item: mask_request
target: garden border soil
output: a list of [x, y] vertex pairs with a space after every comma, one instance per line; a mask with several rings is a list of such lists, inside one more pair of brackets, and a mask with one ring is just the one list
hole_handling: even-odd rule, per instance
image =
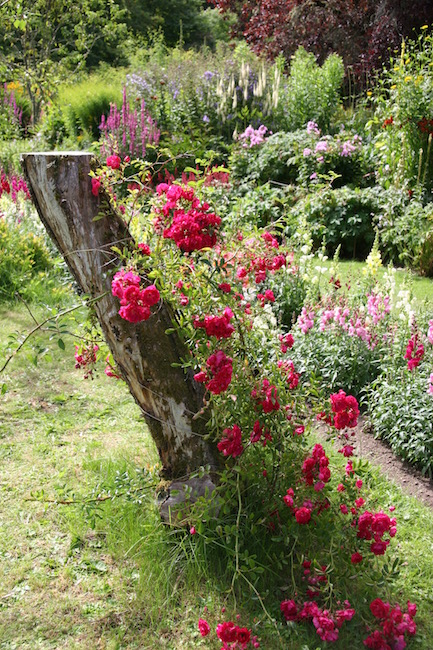
[[[433, 480], [423, 476], [421, 472], [406, 462], [395, 456], [391, 449], [385, 442], [374, 438], [369, 421], [365, 418], [360, 418], [358, 425], [354, 430], [354, 434], [350, 439], [350, 444], [354, 446], [354, 456], [367, 460], [392, 482], [399, 486], [403, 492], [418, 499], [431, 508], [433, 508]], [[325, 435], [325, 431], [322, 427], [319, 435]]]

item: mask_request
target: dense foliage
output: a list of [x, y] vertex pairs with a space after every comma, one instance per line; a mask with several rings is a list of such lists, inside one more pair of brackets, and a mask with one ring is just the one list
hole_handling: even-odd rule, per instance
[[402, 37], [412, 36], [413, 30], [433, 21], [433, 8], [427, 0], [417, 0], [408, 7], [406, 2], [363, 0], [331, 0], [327, 2], [300, 0], [277, 0], [254, 2], [247, 0], [211, 0], [221, 11], [234, 13], [237, 18], [236, 33], [243, 36], [255, 51], [264, 52], [267, 56], [274, 57], [282, 53], [289, 58], [300, 44], [313, 53], [322, 61], [332, 52], [336, 52], [342, 56], [346, 66], [350, 67], [355, 75], [360, 80], [374, 69], [380, 68], [391, 50], [399, 46]]
[[[216, 4], [239, 15], [241, 29], [257, 50], [287, 55], [270, 62], [254, 54], [245, 43], [195, 51], [178, 46], [169, 51], [159, 38], [133, 53], [134, 66], [125, 70], [102, 69], [71, 84], [57, 82], [85, 63], [123, 61], [128, 34], [147, 36], [149, 28], [161, 27], [168, 43], [199, 39], [202, 3], [120, 3], [87, 0], [83, 7], [95, 17], [90, 27], [68, 1], [49, 3], [49, 21], [40, 18], [47, 7], [42, 0], [31, 7], [3, 4], [0, 49], [3, 54], [5, 82], [0, 103], [0, 131], [6, 145], [19, 151], [21, 135], [36, 147], [91, 147], [103, 163], [88, 182], [95, 197], [104, 190], [129, 227], [136, 243], [132, 254], [116, 250], [123, 262], [111, 281], [120, 316], [132, 324], [152, 319], [162, 299], [175, 313], [173, 326], [190, 348], [190, 356], [180, 361], [205, 388], [209, 436], [218, 448], [223, 466], [214, 500], [201, 499], [180, 515], [185, 526], [173, 535], [188, 557], [213, 566], [237, 598], [262, 603], [264, 619], [281, 619], [276, 628], [285, 643], [327, 641], [377, 648], [402, 648], [415, 631], [415, 605], [397, 603], [391, 587], [400, 559], [389, 560], [397, 530], [391, 504], [369, 501], [370, 470], [352, 458], [351, 434], [363, 408], [375, 432], [403, 456], [432, 476], [433, 313], [430, 306], [414, 309], [408, 290], [399, 292], [391, 269], [383, 276], [382, 259], [432, 274], [432, 40], [426, 28], [418, 40], [404, 45], [399, 59], [393, 60], [355, 114], [342, 105], [343, 59], [360, 72], [376, 66], [386, 44], [397, 44], [397, 36], [430, 18], [425, 2], [415, 17], [403, 16], [403, 3], [329, 2], [300, 2], [258, 3], [221, 1]], [[1, 171], [0, 297], [34, 299], [38, 285], [49, 286], [59, 265], [35, 222], [24, 180], [7, 168]], [[99, 358], [108, 358], [92, 322], [76, 346], [75, 365], [90, 379]], [[225, 649], [259, 647], [260, 641], [250, 628], [227, 620], [219, 622], [215, 633]], [[338, 257], [366, 259], [365, 274], [354, 282], [344, 280]], [[324, 441], [313, 443], [317, 418], [345, 461], [338, 464]], [[210, 642], [210, 628], [205, 618], [199, 620], [199, 635]], [[120, 373], [109, 356], [105, 371], [114, 382]], [[155, 482], [154, 470], [145, 479]], [[385, 586], [383, 601], [377, 589]]]

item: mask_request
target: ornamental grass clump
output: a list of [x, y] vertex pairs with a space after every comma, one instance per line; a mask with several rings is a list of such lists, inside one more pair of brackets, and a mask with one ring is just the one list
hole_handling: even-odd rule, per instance
[[[272, 303], [270, 282], [293, 266], [293, 253], [272, 230], [231, 230], [200, 198], [200, 188], [175, 184], [156, 188], [151, 211], [137, 213], [137, 195], [132, 191], [124, 201], [125, 216], [136, 242], [132, 250], [121, 252], [122, 266], [113, 277], [113, 289], [122, 301], [131, 288], [134, 300], [145, 282], [152, 295], [171, 305], [174, 326], [188, 349], [181, 363], [203, 392], [202, 409], [195, 416], [207, 419], [207, 435], [222, 463], [215, 471], [216, 490], [191, 503], [174, 536], [197, 567], [204, 563], [208, 572], [214, 568], [223, 584], [243, 603], [260, 602], [262, 615], [245, 627], [212, 613], [217, 622], [214, 633], [203, 611], [197, 611], [198, 631], [202, 639], [221, 641], [223, 649], [237, 650], [260, 646], [260, 632], [265, 620], [275, 627], [277, 642], [284, 648], [305, 629], [309, 639], [371, 647], [382, 637], [392, 649], [403, 648], [407, 638], [415, 633], [415, 606], [409, 603], [407, 612], [394, 602], [378, 619], [376, 604], [382, 595], [380, 584], [391, 601], [393, 572], [388, 567], [395, 550], [398, 522], [391, 503], [377, 504], [369, 495], [370, 476], [363, 463], [353, 458], [353, 447], [348, 443], [359, 416], [358, 399], [342, 384], [322, 397], [310, 390], [300, 358], [293, 355], [299, 338], [311, 336], [311, 329], [322, 327], [361, 342], [369, 354], [381, 344], [376, 332], [389, 317], [386, 296], [371, 292], [367, 312], [349, 308], [340, 300], [319, 312], [315, 305], [305, 312], [290, 336], [278, 330], [268, 305]], [[310, 437], [317, 417], [325, 424], [329, 438], [341, 443], [341, 456], [332, 456], [326, 447]], [[104, 185], [121, 179], [122, 166], [98, 171]], [[197, 475], [205, 475], [211, 468], [202, 467]], [[131, 221], [128, 212], [132, 204], [135, 215]], [[391, 626], [387, 613], [393, 611]]]

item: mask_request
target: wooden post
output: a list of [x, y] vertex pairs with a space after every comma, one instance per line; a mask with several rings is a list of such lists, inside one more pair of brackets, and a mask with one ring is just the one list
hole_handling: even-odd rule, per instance
[[[22, 156], [22, 165], [37, 211], [48, 232], [65, 260], [82, 291], [93, 299], [99, 297], [94, 306], [105, 338], [115, 361], [135, 400], [141, 408], [159, 453], [163, 468], [163, 475], [168, 479], [187, 478], [190, 473], [201, 466], [217, 467], [219, 455], [215, 446], [203, 438], [206, 433], [206, 417], [198, 414], [203, 405], [203, 388], [193, 380], [193, 373], [172, 365], [188, 355], [188, 351], [175, 333], [167, 335], [166, 330], [172, 326], [172, 312], [170, 306], [163, 303], [148, 321], [136, 324], [129, 323], [118, 316], [119, 302], [111, 293], [111, 278], [120, 261], [112, 251], [114, 244], [120, 248], [133, 244], [131, 236], [120, 216], [115, 213], [104, 195], [96, 197], [91, 192], [90, 172], [92, 163], [91, 154], [84, 152], [28, 153]], [[102, 209], [104, 216], [95, 220]]]

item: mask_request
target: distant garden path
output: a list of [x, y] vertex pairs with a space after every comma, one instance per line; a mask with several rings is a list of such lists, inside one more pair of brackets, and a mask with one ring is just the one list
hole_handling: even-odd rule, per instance
[[378, 468], [387, 478], [399, 486], [405, 493], [420, 500], [426, 505], [433, 508], [433, 482], [430, 478], [425, 477], [417, 470], [405, 462], [396, 457], [388, 445], [384, 442], [374, 438], [373, 434], [369, 432], [369, 426], [365, 419], [361, 418], [358, 426], [356, 427], [355, 434], [351, 441], [355, 448], [355, 455], [368, 460], [373, 466]]

